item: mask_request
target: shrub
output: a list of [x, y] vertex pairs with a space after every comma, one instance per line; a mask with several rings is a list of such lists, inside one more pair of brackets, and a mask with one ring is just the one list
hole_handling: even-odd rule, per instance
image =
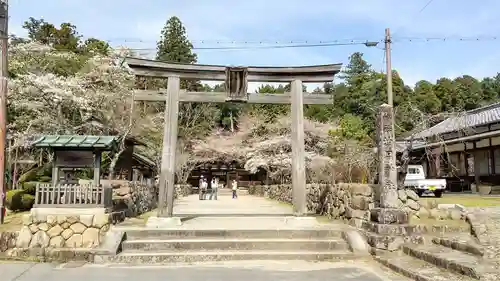
[[39, 179], [40, 182], [51, 182], [52, 178], [49, 176], [41, 176]]
[[35, 200], [35, 196], [30, 194], [23, 194], [21, 198], [22, 210], [20, 211], [24, 211], [29, 210], [33, 207]]
[[18, 210], [22, 208], [22, 195], [26, 192], [23, 190], [11, 190], [6, 193], [5, 204], [7, 208], [13, 211], [14, 211]]
[[38, 176], [37, 175], [37, 170], [35, 169], [33, 169], [21, 175], [18, 180], [19, 183], [22, 183], [30, 181], [34, 181], [36, 180]]
[[23, 190], [28, 194], [35, 195], [36, 187], [36, 186], [38, 182], [27, 182], [23, 183]]
[[9, 210], [14, 211], [23, 211], [30, 210], [34, 204], [35, 198], [32, 194], [27, 194], [25, 190], [11, 190], [7, 192], [5, 200], [6, 206]]

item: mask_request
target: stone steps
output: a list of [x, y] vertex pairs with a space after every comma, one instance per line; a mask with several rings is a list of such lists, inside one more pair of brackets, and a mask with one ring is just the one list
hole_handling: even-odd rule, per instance
[[115, 263], [138, 264], [152, 264], [175, 263], [206, 262], [211, 261], [246, 260], [303, 260], [316, 261], [336, 259], [351, 259], [355, 257], [351, 252], [342, 250], [332, 251], [242, 251], [223, 251], [218, 250], [214, 251], [186, 251], [182, 252], [160, 251], [130, 252], [123, 252], [115, 256], [96, 256], [95, 263]]
[[249, 238], [276, 239], [280, 238], [285, 239], [298, 239], [321, 238], [341, 238], [342, 231], [338, 230], [322, 229], [228, 229], [224, 230], [220, 229], [174, 229], [170, 230], [154, 229], [140, 229], [136, 230], [126, 230], [126, 240], [157, 239], [190, 239], [223, 238]]
[[432, 240], [433, 243], [439, 245], [463, 252], [482, 257], [484, 255], [484, 251], [483, 247], [471, 238], [469, 237], [456, 237], [450, 236], [452, 237], [433, 237]]
[[413, 257], [458, 274], [464, 275], [476, 279], [480, 279], [483, 274], [488, 274], [491, 269], [485, 263], [482, 257], [443, 246], [435, 244], [431, 245], [403, 245], [403, 252], [409, 256]]
[[213, 261], [240, 260], [318, 260], [341, 259], [352, 259], [363, 254], [352, 252], [347, 241], [349, 237], [340, 229], [305, 228], [269, 229], [185, 229], [180, 228], [176, 229], [134, 229], [126, 230], [125, 240], [121, 245], [121, 252], [116, 255], [95, 255], [95, 263], [157, 264]]
[[224, 250], [237, 251], [248, 251], [250, 250], [263, 251], [312, 250], [318, 251], [325, 250], [347, 250], [348, 247], [345, 241], [341, 239], [248, 239], [234, 238], [230, 239], [224, 238], [214, 238], [210, 239], [168, 239], [164, 240], [150, 239], [123, 241], [122, 248], [125, 253], [133, 251], [182, 251], [186, 250], [205, 251], [220, 251]]
[[402, 275], [417, 281], [473, 281], [473, 278], [448, 271], [435, 265], [411, 256], [400, 254], [392, 254], [394, 255], [375, 256], [375, 260], [392, 270]]

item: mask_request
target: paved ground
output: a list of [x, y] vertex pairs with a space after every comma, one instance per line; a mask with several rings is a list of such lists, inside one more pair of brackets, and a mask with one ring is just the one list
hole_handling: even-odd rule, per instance
[[[260, 197], [249, 195], [240, 196], [236, 199], [232, 199], [230, 193], [223, 195], [219, 195], [218, 200], [199, 200], [199, 195], [192, 195], [176, 200], [174, 207], [174, 216], [182, 217], [183, 225], [174, 228], [179, 229], [287, 229], [322, 228], [333, 229], [331, 228], [340, 229], [347, 226], [342, 223], [320, 223], [314, 218], [306, 218], [294, 221], [293, 216], [292, 207], [289, 205]], [[119, 225], [115, 228], [132, 229], [139, 227], [143, 227], [144, 220], [129, 219]]]
[[486, 207], [484, 208], [468, 208], [468, 211], [474, 214], [476, 218], [481, 224], [484, 228], [484, 232], [480, 234], [478, 238], [480, 242], [483, 246], [485, 251], [485, 258], [491, 262], [500, 270], [500, 207]]
[[239, 196], [237, 199], [232, 199], [230, 194], [223, 191], [221, 192], [227, 193], [219, 195], [218, 200], [199, 200], [198, 195], [192, 195], [176, 200], [174, 207], [174, 214], [179, 216], [192, 215], [219, 215], [254, 215], [258, 216], [269, 215], [281, 215], [292, 214], [292, 210], [291, 206], [281, 203], [260, 197], [248, 195]]
[[198, 265], [192, 265], [171, 267], [165, 266], [129, 267], [104, 267], [96, 265], [60, 266], [45, 264], [16, 263], [12, 264], [0, 264], [1, 281], [36, 281], [40, 280], [61, 281], [106, 280], [111, 281], [134, 280], [146, 281], [167, 280], [174, 281], [200, 281], [223, 280], [232, 281], [236, 280], [247, 281], [261, 280], [266, 281], [304, 281], [323, 281], [327, 280], [346, 281], [408, 281], [408, 279], [391, 274], [361, 262], [356, 264], [344, 263], [288, 261], [275, 262], [271, 261], [251, 261], [247, 262], [229, 262]]

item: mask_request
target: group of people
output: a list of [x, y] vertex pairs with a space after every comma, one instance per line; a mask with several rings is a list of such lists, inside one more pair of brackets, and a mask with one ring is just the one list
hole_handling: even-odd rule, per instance
[[[207, 179], [202, 176], [200, 179], [199, 186], [199, 200], [212, 200], [217, 200], [218, 196], [218, 191], [219, 187], [224, 189], [224, 184], [219, 184], [219, 179], [217, 178], [212, 178], [210, 185], [208, 184]], [[236, 180], [233, 180], [231, 184], [232, 192], [232, 198], [235, 199], [237, 198], [237, 193], [238, 185]]]

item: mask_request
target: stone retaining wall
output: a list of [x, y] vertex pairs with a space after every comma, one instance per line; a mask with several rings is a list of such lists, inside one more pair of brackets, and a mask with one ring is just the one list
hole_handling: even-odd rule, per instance
[[[350, 183], [341, 183], [339, 184], [307, 184], [307, 203], [308, 211], [313, 213], [327, 216], [333, 219], [342, 219], [353, 220], [358, 227], [362, 221], [369, 221], [369, 210], [376, 207], [374, 198], [377, 185]], [[419, 196], [413, 191], [408, 189], [402, 189], [398, 191], [398, 206], [408, 212], [413, 220], [424, 219], [433, 219], [438, 220], [451, 219], [456, 220], [465, 219], [461, 211], [457, 209], [452, 209], [446, 210], [438, 209], [438, 203], [434, 200], [420, 200]], [[292, 203], [292, 188], [290, 184], [263, 186], [260, 185], [248, 187], [249, 194], [266, 197], [275, 200], [288, 203]]]
[[17, 230], [16, 232], [0, 232], [0, 256], [9, 250], [15, 248], [16, 244], [16, 241], [18, 234]]
[[[113, 193], [114, 211], [125, 211], [125, 215], [128, 217], [134, 217], [157, 208], [158, 198], [158, 188], [154, 185], [152, 186], [144, 184], [126, 181], [115, 181], [110, 184], [113, 188]], [[192, 186], [188, 184], [175, 184], [174, 197], [175, 199], [184, 197], [192, 194]]]
[[16, 245], [17, 248], [92, 248], [97, 247], [110, 227], [112, 216], [108, 214], [62, 215], [43, 215], [30, 213], [23, 216], [23, 225], [17, 238]]
[[126, 181], [116, 181], [111, 184], [113, 188], [113, 199], [114, 211], [124, 211], [127, 217], [134, 217], [156, 208], [158, 200], [158, 192], [156, 186]]
[[[373, 185], [343, 183], [339, 184], [306, 184], [307, 194], [307, 207], [309, 212], [328, 216], [330, 218], [335, 219], [344, 218], [348, 219], [356, 217], [364, 218], [368, 216], [369, 212], [368, 210], [374, 206], [373, 191]], [[282, 185], [258, 186], [251, 186], [248, 188], [249, 194], [266, 197], [272, 199], [283, 202], [292, 203], [292, 188], [290, 184]]]

